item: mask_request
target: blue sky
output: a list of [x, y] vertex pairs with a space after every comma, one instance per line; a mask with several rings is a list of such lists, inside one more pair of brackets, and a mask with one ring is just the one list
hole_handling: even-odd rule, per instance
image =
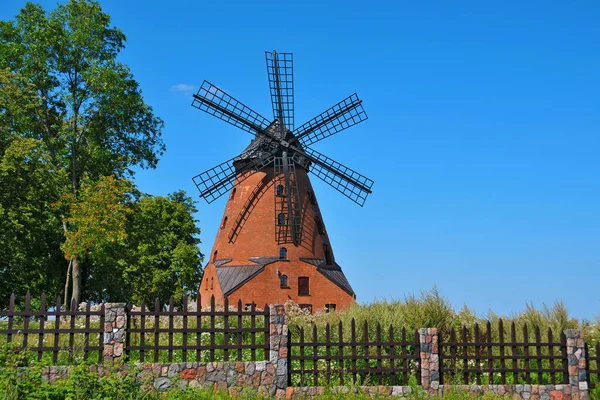
[[[164, 139], [168, 148], [157, 169], [137, 172], [136, 181], [142, 191], [162, 195], [181, 189], [199, 199], [190, 177], [240, 153], [252, 136], [190, 107], [191, 95], [206, 78], [266, 117], [272, 118], [263, 51], [274, 49], [295, 54], [296, 126], [356, 91], [363, 101], [370, 120], [316, 144], [314, 148], [376, 180], [373, 194], [362, 209], [317, 179], [312, 180], [337, 260], [363, 303], [378, 298], [398, 298], [436, 286], [458, 309], [465, 303], [479, 313], [510, 313], [522, 310], [528, 300], [537, 306], [562, 299], [573, 316], [591, 318], [600, 312], [600, 32], [600, 3], [593, 1], [558, 2], [512, 1], [399, 2], [316, 1], [143, 1], [101, 0], [102, 7], [129, 38], [120, 60], [129, 65], [143, 88], [145, 99], [165, 121]], [[210, 205], [201, 200], [198, 214], [203, 252], [208, 255], [225, 205], [223, 199]], [[25, 3], [17, 0], [2, 0], [0, 19], [11, 19]], [[57, 1], [41, 1], [49, 10]]]

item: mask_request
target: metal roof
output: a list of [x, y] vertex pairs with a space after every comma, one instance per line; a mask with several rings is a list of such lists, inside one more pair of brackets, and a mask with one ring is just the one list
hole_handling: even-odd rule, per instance
[[259, 273], [264, 269], [264, 265], [250, 265], [246, 266], [223, 266], [216, 268], [216, 271], [219, 282], [224, 295], [226, 296]]
[[325, 276], [338, 286], [350, 294], [354, 296], [354, 292], [350, 284], [339, 266], [336, 268], [318, 268], [316, 270]]

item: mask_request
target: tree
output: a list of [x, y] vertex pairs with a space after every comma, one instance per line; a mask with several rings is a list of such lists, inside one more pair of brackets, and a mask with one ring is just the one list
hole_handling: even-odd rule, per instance
[[[88, 179], [83, 180], [77, 197], [70, 193], [63, 195], [57, 205], [67, 209], [68, 218], [63, 219], [63, 224], [69, 225], [71, 229], [65, 228], [66, 239], [61, 248], [69, 262], [69, 267], [72, 268], [74, 259], [82, 260], [86, 256], [101, 257], [104, 251], [113, 245], [124, 242], [127, 236], [126, 229], [127, 215], [132, 212], [127, 203], [127, 193], [132, 189], [129, 181], [125, 179], [117, 179], [113, 176], [102, 177], [94, 183]], [[67, 272], [65, 287], [65, 307], [69, 284], [69, 272]]]
[[[117, 61], [116, 57], [124, 47], [125, 36], [119, 29], [110, 26], [110, 18], [95, 0], [72, 0], [47, 14], [41, 6], [28, 2], [13, 21], [0, 21], [0, 69], [9, 70], [13, 77], [19, 77], [9, 82], [27, 86], [35, 92], [35, 99], [31, 99], [36, 112], [27, 111], [24, 104], [14, 110], [19, 116], [9, 118], [19, 122], [18, 126], [12, 125], [3, 128], [5, 137], [17, 136], [37, 139], [42, 143], [56, 171], [66, 172], [70, 178], [64, 186], [77, 200], [84, 175], [94, 182], [102, 176], [114, 175], [121, 177], [133, 174], [131, 167], [154, 168], [165, 148], [161, 139], [162, 121], [144, 101], [138, 84], [134, 79], [128, 67]], [[79, 255], [71, 258], [73, 285], [71, 298], [79, 303], [82, 290], [82, 274]], [[63, 223], [65, 238], [75, 235], [79, 225]], [[69, 215], [62, 215], [62, 221], [68, 221]]]
[[131, 289], [130, 299], [136, 304], [151, 304], [157, 297], [164, 305], [172, 295], [179, 300], [183, 294], [193, 294], [197, 292], [201, 276], [202, 255], [198, 249], [200, 231], [196, 226], [193, 213], [197, 211], [191, 198], [187, 197], [181, 190], [166, 197], [158, 196], [143, 196], [134, 205], [134, 212], [130, 217], [128, 233], [129, 260], [123, 271], [124, 280]]
[[53, 171], [49, 155], [40, 141], [35, 139], [19, 138], [11, 141], [1, 141], [5, 146], [0, 154], [0, 307], [7, 306], [11, 292], [17, 294], [21, 300], [27, 290], [38, 294], [45, 291], [52, 293], [64, 278], [64, 259], [60, 250], [60, 244], [63, 238], [60, 220], [50, 204], [59, 198], [62, 182], [68, 180], [67, 175]]

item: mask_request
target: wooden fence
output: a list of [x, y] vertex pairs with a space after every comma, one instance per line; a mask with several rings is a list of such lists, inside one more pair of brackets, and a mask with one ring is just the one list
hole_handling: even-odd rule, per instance
[[[253, 302], [246, 311], [239, 300], [236, 309], [230, 309], [227, 299], [221, 309], [216, 309], [214, 296], [211, 296], [210, 310], [203, 310], [199, 307], [194, 311], [188, 311], [188, 299], [184, 296], [180, 310], [175, 309], [174, 300], [171, 296], [167, 310], [163, 311], [160, 303], [156, 301], [153, 311], [148, 310], [143, 304], [139, 310], [130, 310], [128, 314], [125, 342], [125, 352], [128, 360], [144, 362], [150, 359], [154, 362], [221, 361], [257, 361], [257, 349], [265, 361], [269, 356], [269, 306], [265, 305], [262, 310], [258, 310]], [[199, 296], [196, 304], [201, 304]]]
[[71, 311], [61, 310], [61, 297], [57, 297], [55, 305], [49, 305], [45, 295], [41, 296], [39, 310], [33, 312], [31, 305], [31, 299], [29, 291], [26, 295], [23, 310], [15, 310], [15, 296], [11, 295], [9, 302], [9, 309], [5, 311], [0, 311], [0, 342], [14, 343], [23, 348], [28, 348], [38, 361], [44, 360], [53, 364], [70, 364], [76, 360], [95, 360], [99, 363], [103, 363], [104, 335], [104, 325], [105, 311], [103, 305], [97, 310], [92, 310], [89, 302], [84, 311], [78, 311], [75, 303], [71, 303]]
[[416, 330], [409, 339], [405, 327], [396, 332], [392, 326], [384, 333], [380, 325], [376, 326], [374, 338], [370, 337], [368, 323], [364, 323], [362, 329], [362, 337], [357, 337], [356, 321], [352, 319], [350, 329], [350, 337], [345, 340], [343, 334], [344, 328], [341, 321], [337, 327], [337, 333], [332, 331], [329, 323], [325, 327], [325, 336], [320, 338], [315, 325], [312, 330], [312, 339], [307, 339], [303, 328], [293, 330], [290, 345], [290, 381], [295, 385], [306, 386], [359, 384], [398, 385], [407, 385], [411, 374], [419, 374], [417, 363], [419, 359], [419, 335]]
[[480, 332], [479, 324], [475, 324], [473, 332], [463, 326], [459, 337], [454, 329], [450, 330], [449, 339], [445, 339], [441, 334], [439, 339], [440, 347], [439, 357], [440, 361], [440, 384], [460, 381], [464, 384], [507, 384], [507, 380], [512, 384], [569, 384], [569, 378], [567, 356], [567, 344], [564, 332], [560, 334], [559, 341], [556, 341], [551, 330], [547, 330], [547, 340], [542, 341], [540, 328], [535, 326], [533, 342], [526, 324], [522, 329], [522, 340], [518, 341], [514, 322], [510, 327], [509, 340], [505, 339], [505, 331], [502, 320], [498, 320], [498, 330], [493, 333], [491, 323], [487, 323], [485, 332]]
[[[483, 332], [478, 324], [471, 330], [465, 328], [438, 334], [436, 350], [432, 350], [427, 343], [420, 343], [419, 331], [411, 332], [404, 328], [369, 326], [365, 322], [360, 329], [353, 319], [349, 327], [343, 325], [306, 328], [290, 326], [288, 336], [288, 380], [291, 385], [407, 385], [412, 376], [416, 383], [422, 383], [420, 374], [426, 363], [440, 363], [434, 367], [440, 384], [569, 384], [569, 352], [575, 346], [565, 336], [564, 331], [557, 335], [550, 330], [543, 332], [536, 326], [531, 332], [525, 324], [518, 332], [513, 322], [507, 329], [500, 319], [495, 330], [488, 321]], [[14, 343], [17, 347], [29, 349], [28, 358], [62, 366], [86, 360], [101, 363], [105, 361], [107, 345], [120, 340], [124, 362], [150, 362], [154, 363], [270, 360], [270, 308], [266, 304], [262, 310], [252, 304], [245, 307], [240, 300], [233, 308], [225, 301], [224, 307], [218, 309], [212, 296], [209, 309], [191, 308], [186, 296], [177, 308], [172, 297], [166, 308], [157, 302], [151, 311], [144, 306], [131, 310], [118, 305], [127, 325], [115, 327], [124, 335], [117, 338], [110, 317], [114, 303], [92, 307], [88, 304], [81, 310], [71, 303], [71, 311], [61, 310], [61, 299], [50, 305], [44, 295], [34, 307], [29, 292], [21, 309], [15, 308], [15, 297], [11, 296], [8, 309], [0, 311], [0, 343]], [[600, 342], [587, 347], [577, 344], [586, 355], [586, 371], [579, 371], [581, 379], [587, 379], [590, 388], [596, 387], [600, 379]], [[435, 358], [420, 359], [422, 351], [429, 351]]]

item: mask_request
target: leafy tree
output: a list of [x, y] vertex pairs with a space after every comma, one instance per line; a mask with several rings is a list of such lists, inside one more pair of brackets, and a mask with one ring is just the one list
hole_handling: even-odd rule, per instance
[[[26, 88], [22, 93], [29, 101], [16, 102], [14, 109], [0, 109], [8, 123], [0, 129], [5, 139], [15, 135], [39, 140], [43, 145], [56, 172], [67, 172], [69, 179], [63, 186], [77, 199], [84, 175], [93, 181], [114, 174], [118, 177], [132, 174], [131, 166], [154, 168], [165, 147], [161, 139], [162, 121], [144, 101], [138, 84], [134, 79], [128, 67], [117, 61], [117, 56], [124, 46], [125, 36], [119, 29], [110, 26], [110, 18], [95, 0], [71, 0], [47, 14], [41, 6], [28, 2], [13, 21], [0, 21], [0, 69], [11, 71], [1, 89], [0, 98], [6, 97], [11, 86], [18, 86]], [[72, 299], [79, 302], [82, 290], [82, 276], [79, 256], [71, 257], [73, 282]], [[64, 231], [67, 240], [75, 235], [79, 225], [66, 223]], [[68, 220], [69, 216], [63, 216], [62, 220]]]
[[[133, 212], [127, 203], [127, 193], [131, 188], [130, 182], [125, 179], [117, 179], [113, 176], [101, 177], [96, 183], [84, 178], [81, 185], [78, 198], [70, 193], [63, 195], [57, 205], [69, 209], [66, 213], [70, 217], [63, 219], [63, 224], [68, 225], [72, 228], [66, 230], [66, 240], [61, 246], [71, 268], [74, 259], [83, 259], [86, 255], [95, 256], [101, 256], [106, 249], [114, 244], [124, 242], [127, 236], [126, 231], [127, 214]], [[69, 275], [67, 271], [67, 281], [65, 285], [65, 306], [69, 282]]]
[[131, 299], [135, 304], [152, 303], [156, 297], [164, 304], [172, 294], [176, 299], [180, 299], [182, 295], [195, 293], [201, 277], [202, 256], [197, 245], [201, 242], [197, 237], [200, 231], [195, 224], [193, 213], [197, 211], [191, 198], [187, 197], [181, 190], [166, 197], [158, 196], [144, 196], [134, 205], [135, 211], [131, 216], [129, 230], [129, 250], [132, 257], [123, 272], [124, 280], [131, 288]]
[[51, 205], [60, 196], [59, 189], [68, 178], [66, 174], [53, 170], [48, 154], [43, 143], [35, 139], [19, 138], [9, 142], [3, 141], [6, 146], [0, 157], [0, 307], [6, 306], [11, 292], [20, 295], [18, 299], [23, 299], [24, 293], [28, 290], [38, 295], [42, 292], [55, 293], [64, 276], [66, 264], [60, 250], [60, 243], [63, 239], [60, 221]]

